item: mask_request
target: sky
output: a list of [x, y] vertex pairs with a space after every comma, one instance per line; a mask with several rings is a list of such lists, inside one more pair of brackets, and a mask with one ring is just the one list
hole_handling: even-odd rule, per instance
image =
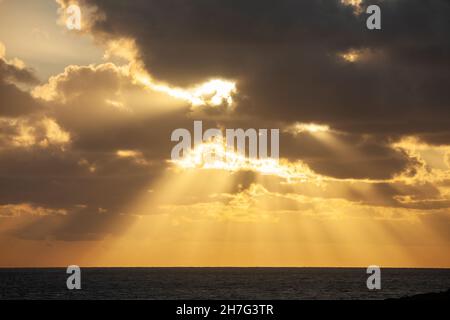
[[[0, 267], [99, 266], [284, 266], [345, 267], [378, 265], [384, 267], [450, 267], [450, 42], [450, 3], [445, 0], [363, 0], [359, 1], [281, 0], [140, 0], [130, 1], [108, 0], [0, 0]], [[261, 163], [256, 159], [232, 165], [222, 161], [211, 167], [195, 160], [202, 148], [194, 149], [192, 157], [183, 162], [171, 161], [171, 133], [180, 127], [192, 131], [194, 120], [202, 120], [204, 128], [280, 129], [280, 162]], [[373, 3], [381, 6], [382, 30], [367, 30], [365, 8]], [[75, 4], [81, 8], [81, 30], [67, 29], [68, 7]]]

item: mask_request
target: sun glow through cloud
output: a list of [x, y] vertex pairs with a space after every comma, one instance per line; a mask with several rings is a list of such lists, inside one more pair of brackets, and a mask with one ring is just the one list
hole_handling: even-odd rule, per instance
[[218, 79], [214, 79], [189, 89], [185, 89], [176, 87], [172, 87], [166, 84], [158, 83], [152, 80], [148, 75], [138, 74], [135, 78], [137, 82], [152, 90], [165, 93], [172, 97], [184, 100], [188, 102], [193, 106], [206, 106], [204, 105], [218, 106], [225, 103], [228, 107], [232, 107], [233, 103], [233, 95], [237, 92], [235, 83], [234, 82]]
[[361, 6], [362, 2], [362, 0], [341, 0], [341, 3], [348, 6], [352, 6], [354, 9], [354, 13], [357, 14], [361, 14], [363, 10], [362, 10]]
[[304, 132], [313, 133], [327, 132], [330, 131], [330, 127], [327, 125], [318, 124], [312, 123], [296, 123], [288, 128], [286, 131], [291, 132], [295, 134], [299, 134]]
[[171, 160], [170, 162], [183, 169], [215, 169], [233, 172], [240, 171], [252, 171], [264, 175], [276, 176], [285, 179], [289, 182], [293, 181], [300, 182], [314, 179], [317, 181], [317, 175], [312, 172], [305, 164], [300, 161], [293, 163], [287, 161], [270, 158], [250, 158], [240, 153], [227, 149], [226, 142], [222, 139], [216, 139], [213, 141], [205, 142], [195, 147], [182, 158], [179, 160]]
[[194, 107], [205, 106], [217, 107], [224, 104], [227, 108], [233, 108], [233, 97], [237, 92], [236, 82], [234, 81], [217, 78], [211, 79], [203, 83], [197, 84], [187, 88], [178, 87], [156, 80], [152, 76], [146, 69], [140, 57], [139, 51], [134, 40], [129, 38], [121, 38], [107, 41], [104, 57], [107, 60], [116, 57], [125, 60], [128, 64], [126, 67], [127, 71], [134, 82], [150, 90], [163, 93], [177, 99], [183, 100], [189, 103]]

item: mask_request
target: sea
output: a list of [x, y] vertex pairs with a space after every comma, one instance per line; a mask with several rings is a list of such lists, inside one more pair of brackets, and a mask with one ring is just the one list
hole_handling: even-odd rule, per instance
[[366, 283], [369, 276], [364, 268], [81, 268], [81, 290], [68, 290], [66, 284], [68, 275], [65, 268], [1, 268], [0, 273], [0, 299], [70, 299], [109, 300], [114, 299], [165, 300], [204, 299], [211, 300], [272, 300], [276, 299], [297, 300], [348, 299], [377, 299], [397, 298], [419, 294], [445, 291], [450, 288], [450, 269], [401, 269], [389, 268], [381, 269], [381, 290], [368, 290]]

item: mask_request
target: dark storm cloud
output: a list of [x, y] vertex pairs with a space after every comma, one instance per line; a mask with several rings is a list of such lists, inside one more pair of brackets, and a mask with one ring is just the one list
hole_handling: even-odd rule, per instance
[[[103, 0], [84, 0], [88, 3], [96, 5], [106, 18], [96, 22], [94, 29], [98, 35], [118, 37], [126, 36], [136, 39], [142, 57], [149, 71], [157, 77], [175, 84], [190, 84], [216, 76], [238, 79], [240, 95], [247, 98], [238, 107], [239, 114], [255, 114], [264, 118], [288, 120], [326, 122], [339, 129], [357, 132], [380, 132], [392, 135], [447, 131], [450, 106], [450, 92], [447, 88], [450, 78], [449, 66], [450, 40], [450, 2], [443, 0], [424, 1], [420, 0], [365, 1], [363, 7], [369, 4], [379, 4], [382, 9], [382, 31], [368, 31], [365, 26], [367, 14], [355, 15], [352, 7], [342, 5], [339, 0], [329, 1], [306, 0], [302, 1], [285, 0], [277, 1], [202, 0], [196, 1], [154, 1], [140, 0], [131, 2]], [[351, 49], [363, 49], [369, 57], [355, 63], [346, 62], [337, 55]], [[436, 117], [444, 124], [435, 127]]]

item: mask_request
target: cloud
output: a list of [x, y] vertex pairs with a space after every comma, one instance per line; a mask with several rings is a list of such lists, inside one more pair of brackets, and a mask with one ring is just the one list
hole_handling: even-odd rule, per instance
[[6, 51], [5, 47], [0, 41], [0, 117], [4, 116], [9, 117], [14, 117], [35, 112], [40, 110], [41, 106], [30, 97], [29, 93], [19, 88], [21, 86], [26, 86], [36, 85], [39, 81], [32, 70], [26, 67], [24, 62], [16, 58], [9, 60], [5, 57]]
[[[37, 101], [32, 98], [29, 93], [21, 90], [13, 84], [4, 83], [0, 82], [0, 116], [7, 117], [17, 117], [23, 115], [27, 115], [41, 111], [42, 111], [42, 105]], [[0, 78], [1, 80], [1, 73]]]
[[6, 49], [3, 43], [0, 42], [0, 84], [7, 83], [23, 84], [34, 85], [40, 82], [39, 81], [32, 70], [26, 67], [25, 63], [21, 60], [17, 58], [9, 59], [9, 61], [6, 57]]
[[[339, 1], [279, 1], [274, 5], [272, 1], [239, 2], [219, 0], [211, 1], [137, 1], [125, 7], [115, 2], [100, 0], [84, 0], [84, 4], [95, 6], [104, 18], [93, 25], [91, 32], [99, 38], [133, 38], [147, 70], [156, 78], [177, 85], [191, 85], [215, 76], [238, 80], [241, 99], [238, 108], [239, 114], [290, 121], [326, 123], [340, 130], [346, 131], [395, 135], [442, 131], [447, 132], [448, 123], [442, 119], [443, 126], [435, 127], [435, 114], [447, 115], [450, 98], [445, 86], [450, 81], [447, 56], [450, 49], [450, 43], [446, 33], [450, 26], [447, 18], [450, 7], [445, 1], [379, 1], [383, 14], [383, 32], [371, 33], [365, 27], [366, 14], [354, 14], [352, 7], [344, 5]], [[357, 63], [343, 63], [341, 56], [349, 51], [367, 55]], [[362, 1], [361, 6], [367, 7], [368, 1]]]
[[[120, 68], [111, 63], [94, 66], [79, 66], [73, 65], [66, 67], [63, 73], [51, 77], [46, 84], [35, 87], [32, 92], [33, 97], [42, 99], [46, 101], [52, 101], [56, 100], [65, 103], [77, 97], [80, 92], [91, 91], [95, 92], [99, 95], [103, 94], [107, 91], [111, 91], [118, 90], [120, 77], [127, 77], [127, 72], [126, 68]], [[95, 88], [95, 91], [90, 88]]]
[[119, 158], [126, 159], [130, 159], [136, 163], [140, 165], [146, 165], [149, 163], [148, 162], [144, 157], [142, 153], [143, 152], [132, 150], [117, 150], [116, 155]]
[[34, 205], [23, 203], [25, 204], [3, 205], [0, 206], [0, 218], [14, 218], [26, 216], [37, 216], [62, 215], [66, 215], [67, 211], [63, 209], [55, 209], [39, 207], [33, 206]]
[[[128, 209], [138, 195], [151, 188], [155, 197], [161, 192], [158, 183], [164, 176], [173, 183], [190, 170], [196, 181], [209, 181], [203, 186], [194, 183], [182, 191], [171, 189], [169, 193], [179, 194], [180, 198], [146, 207], [143, 214], [159, 212], [199, 212], [219, 220], [278, 223], [278, 214], [292, 213], [330, 219], [348, 211], [358, 219], [363, 215], [386, 220], [418, 218], [416, 210], [432, 214], [449, 208], [448, 131], [448, 62], [444, 57], [450, 43], [443, 30], [448, 30], [448, 6], [444, 2], [404, 1], [382, 2], [383, 25], [389, 32], [373, 34], [364, 29], [365, 15], [338, 1], [221, 1], [134, 1], [124, 6], [117, 1], [86, 0], [79, 3], [93, 9], [84, 33], [90, 33], [105, 50], [105, 59], [118, 61], [86, 66], [70, 65], [44, 83], [38, 83], [33, 72], [18, 60], [6, 60], [4, 47], [0, 46], [0, 202], [5, 216], [28, 218], [35, 213], [32, 223], [15, 229], [15, 236], [31, 239], [97, 240], [110, 234], [118, 234], [136, 212]], [[197, 117], [202, 119], [205, 127], [246, 128], [284, 128], [281, 138], [282, 165], [269, 172], [265, 168], [239, 167], [234, 170], [195, 168], [178, 171], [167, 162], [171, 152], [170, 133], [177, 128], [190, 128]], [[227, 183], [212, 185], [211, 176]], [[285, 179], [293, 172], [303, 179]], [[411, 136], [421, 140], [407, 141], [403, 136]], [[200, 102], [201, 108], [193, 108], [193, 101]], [[202, 112], [210, 107], [219, 112]], [[439, 220], [428, 219], [434, 227]], [[68, 214], [56, 215], [61, 210]]]
[[[119, 233], [121, 228], [133, 221], [133, 217], [120, 216], [113, 219], [105, 212], [99, 213], [101, 208], [93, 209], [82, 205], [66, 209], [50, 209], [28, 205], [29, 204], [23, 204], [19, 205], [0, 206], [0, 210], [6, 208], [4, 212], [15, 215], [8, 218], [14, 218], [16, 224], [7, 229], [7, 234], [21, 240], [44, 240], [49, 241], [53, 240], [64, 241], [94, 241], [103, 239], [113, 234]], [[7, 216], [1, 217], [0, 215], [0, 219], [7, 218]]]
[[1, 129], [0, 132], [0, 148], [8, 148], [12, 147], [19, 148], [28, 148], [36, 146], [38, 147], [45, 148], [52, 146], [57, 146], [63, 148], [66, 144], [70, 143], [70, 135], [66, 132], [51, 118], [44, 117], [40, 119], [29, 118], [21, 119], [0, 118]]

